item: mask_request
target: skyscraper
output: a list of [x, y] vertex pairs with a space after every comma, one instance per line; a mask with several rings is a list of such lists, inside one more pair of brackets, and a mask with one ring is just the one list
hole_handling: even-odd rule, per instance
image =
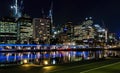
[[62, 33], [63, 37], [62, 35], [63, 39], [60, 40], [65, 40], [62, 42], [71, 42], [74, 35], [74, 27], [72, 22], [67, 22], [65, 25], [64, 23], [62, 27], [63, 35]]
[[50, 39], [51, 33], [50, 35], [51, 29], [51, 24], [50, 19], [46, 18], [34, 18], [33, 21], [33, 25], [34, 29], [33, 27], [34, 35], [32, 36], [36, 39], [39, 39], [40, 41], [44, 41], [44, 43], [49, 44], [50, 43]]
[[24, 41], [28, 41], [30, 37], [31, 39], [33, 36], [33, 31], [32, 18], [28, 17], [22, 17], [17, 20], [18, 27], [17, 25], [18, 29], [18, 34], [19, 40], [21, 40], [22, 44]]
[[0, 22], [0, 43], [2, 43], [11, 44], [12, 42], [12, 44], [16, 42], [17, 38], [17, 23], [16, 23], [14, 18], [7, 17], [3, 17]]

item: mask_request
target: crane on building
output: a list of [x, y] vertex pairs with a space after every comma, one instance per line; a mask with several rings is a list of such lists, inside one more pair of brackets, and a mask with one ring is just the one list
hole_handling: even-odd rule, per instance
[[18, 18], [22, 16], [23, 4], [23, 0], [18, 1], [20, 0], [14, 0], [14, 5], [12, 5], [10, 6], [13, 14], [12, 13], [13, 17]]

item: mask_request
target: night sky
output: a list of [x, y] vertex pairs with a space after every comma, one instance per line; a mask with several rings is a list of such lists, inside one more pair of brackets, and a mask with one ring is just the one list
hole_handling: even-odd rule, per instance
[[[92, 16], [95, 22], [96, 25], [97, 23], [101, 25], [102, 25], [102, 21], [104, 21], [105, 27], [109, 29], [109, 31], [117, 33], [120, 31], [120, 2], [116, 0], [53, 0], [53, 14], [54, 22], [56, 25], [61, 24], [63, 24], [67, 22], [67, 21], [71, 21], [76, 24], [79, 23], [81, 23], [84, 19], [86, 17]], [[46, 15], [47, 15], [50, 8], [50, 6], [51, 0], [24, 0], [24, 13], [25, 13], [31, 16], [32, 17], [40, 17], [42, 16], [42, 12], [41, 14], [42, 9], [44, 9]], [[3, 16], [8, 16], [10, 12], [10, 3], [11, 5], [13, 0], [0, 0], [0, 17]]]

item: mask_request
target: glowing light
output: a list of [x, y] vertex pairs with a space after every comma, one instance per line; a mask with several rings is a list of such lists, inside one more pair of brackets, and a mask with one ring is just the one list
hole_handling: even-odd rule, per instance
[[56, 30], [54, 33], [55, 34], [57, 34]]
[[24, 64], [26, 65], [21, 65], [25, 67], [30, 67], [30, 65], [28, 64]]
[[88, 18], [85, 18], [85, 20], [88, 20]]
[[35, 67], [40, 67], [40, 65], [30, 64], [25, 64], [21, 66], [26, 67], [32, 67], [30, 66]]
[[54, 66], [46, 66], [44, 67], [43, 67], [46, 71], [51, 70], [56, 67]]
[[23, 64], [22, 60], [20, 63], [21, 64]]
[[46, 25], [43, 23], [41, 23], [41, 25]]
[[92, 19], [92, 17], [89, 17], [89, 19]]
[[28, 61], [29, 60], [25, 59], [23, 61], [24, 64], [28, 63]]
[[48, 65], [48, 61], [45, 60], [44, 63], [46, 65]]
[[50, 67], [43, 67], [46, 69], [50, 69]]
[[98, 28], [100, 28], [100, 25], [96, 24], [94, 26]]
[[56, 64], [56, 62], [57, 61], [53, 60], [53, 64]]

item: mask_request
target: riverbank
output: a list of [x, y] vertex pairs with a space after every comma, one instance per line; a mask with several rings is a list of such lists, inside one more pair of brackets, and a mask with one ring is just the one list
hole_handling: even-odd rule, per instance
[[[98, 67], [102, 67], [108, 65], [115, 64], [113, 63], [118, 63], [119, 66], [120, 58], [108, 58], [106, 59], [102, 58], [104, 59], [88, 60], [84, 61], [72, 62], [60, 64], [51, 65], [47, 65], [43, 66], [30, 64], [14, 66], [8, 66], [0, 68], [0, 73], [84, 73], [84, 71], [90, 70]], [[119, 73], [120, 71], [120, 70], [117, 70], [117, 72], [109, 72], [110, 73]], [[107, 69], [107, 71], [111, 70], [113, 71], [114, 69], [114, 68], [112, 69]], [[107, 73], [105, 69], [104, 71], [102, 70], [103, 71], [102, 73], [105, 71]], [[94, 72], [97, 73], [99, 72]]]

